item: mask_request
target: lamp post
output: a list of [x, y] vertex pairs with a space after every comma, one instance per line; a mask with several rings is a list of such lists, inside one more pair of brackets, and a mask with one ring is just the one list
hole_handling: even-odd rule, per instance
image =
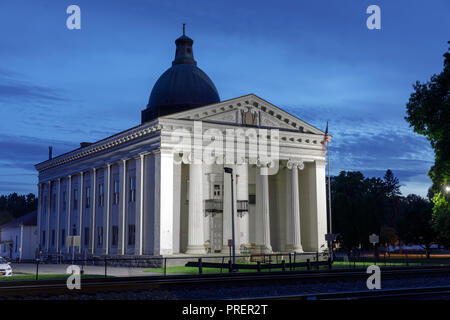
[[233, 175], [233, 170], [232, 168], [224, 167], [225, 174], [226, 173], [230, 173], [231, 175], [231, 211], [232, 235], [232, 251], [233, 267], [235, 264], [235, 240], [234, 221], [234, 202]]
[[450, 186], [446, 185], [448, 186], [444, 186], [446, 187], [444, 188], [447, 193], [450, 193]]

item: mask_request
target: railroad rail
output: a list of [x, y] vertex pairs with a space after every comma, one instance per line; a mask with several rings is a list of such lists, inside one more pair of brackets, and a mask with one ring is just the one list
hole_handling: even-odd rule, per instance
[[[0, 281], [0, 298], [35, 296], [51, 296], [63, 294], [79, 294], [103, 292], [115, 292], [149, 290], [163, 288], [189, 287], [219, 285], [224, 286], [236, 286], [241, 284], [250, 283], [254, 285], [271, 283], [314, 282], [328, 282], [360, 279], [365, 282], [368, 276], [365, 269], [353, 270], [334, 270], [293, 271], [277, 272], [231, 273], [224, 274], [178, 275], [140, 277], [127, 277], [82, 279], [81, 290], [68, 290], [65, 280], [56, 280]], [[450, 274], [450, 266], [434, 267], [394, 267], [382, 268], [382, 279], [402, 278], [424, 276], [441, 276]]]

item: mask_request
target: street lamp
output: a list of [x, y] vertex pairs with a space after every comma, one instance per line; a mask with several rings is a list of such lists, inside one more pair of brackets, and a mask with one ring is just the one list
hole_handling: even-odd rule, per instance
[[446, 185], [448, 186], [445, 186], [445, 190], [448, 194], [450, 191], [450, 186]]
[[231, 176], [231, 211], [232, 235], [232, 260], [233, 258], [232, 266], [236, 265], [235, 264], [235, 240], [234, 221], [234, 203], [233, 176], [233, 169], [228, 167], [224, 167], [224, 169], [225, 173], [229, 173]]

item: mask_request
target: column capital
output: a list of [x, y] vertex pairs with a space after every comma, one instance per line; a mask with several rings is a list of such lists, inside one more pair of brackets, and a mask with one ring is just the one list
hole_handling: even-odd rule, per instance
[[289, 159], [286, 164], [286, 167], [291, 170], [293, 169], [297, 169], [300, 170], [304, 169], [304, 164], [303, 160], [299, 159]]

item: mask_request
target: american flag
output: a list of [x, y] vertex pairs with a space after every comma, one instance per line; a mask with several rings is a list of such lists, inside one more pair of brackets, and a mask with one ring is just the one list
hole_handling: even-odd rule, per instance
[[328, 130], [328, 120], [327, 123], [326, 128], [323, 141], [321, 142], [323, 146], [323, 152], [325, 155], [327, 145], [329, 141]]

